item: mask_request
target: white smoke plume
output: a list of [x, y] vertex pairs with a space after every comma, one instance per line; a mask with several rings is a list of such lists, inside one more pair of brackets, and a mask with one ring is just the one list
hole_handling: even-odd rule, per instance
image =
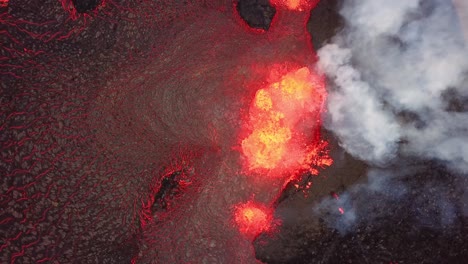
[[342, 146], [352, 155], [371, 164], [383, 167], [398, 158], [413, 156], [442, 161], [459, 173], [468, 173], [468, 89], [467, 85], [468, 55], [457, 14], [450, 0], [348, 0], [343, 2], [340, 12], [346, 23], [344, 28], [333, 40], [318, 51], [319, 67], [334, 83], [334, 88], [329, 94], [326, 126], [338, 136]]

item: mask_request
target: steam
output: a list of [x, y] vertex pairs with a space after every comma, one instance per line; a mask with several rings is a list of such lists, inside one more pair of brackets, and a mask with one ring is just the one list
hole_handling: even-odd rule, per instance
[[330, 92], [328, 103], [328, 121], [325, 125], [339, 136], [342, 146], [354, 156], [375, 165], [383, 166], [398, 157], [415, 156], [444, 161], [452, 168], [460, 172], [468, 172], [468, 113], [456, 108], [454, 100], [468, 97], [468, 90], [463, 82], [468, 70], [468, 53], [464, 46], [463, 35], [459, 27], [456, 13], [450, 1], [438, 0], [400, 0], [396, 1], [374, 0], [361, 1], [345, 1], [340, 13], [346, 21], [346, 27], [334, 39], [333, 43], [327, 45], [319, 50], [319, 67], [335, 84], [336, 90]]
[[437, 230], [456, 227], [461, 224], [458, 217], [460, 213], [464, 214], [457, 206], [457, 201], [463, 194], [464, 187], [457, 188], [446, 183], [450, 181], [449, 176], [441, 170], [432, 171], [430, 176], [419, 168], [408, 168], [400, 169], [371, 169], [367, 176], [367, 183], [355, 184], [337, 198], [327, 198], [321, 201], [319, 206], [314, 207], [313, 213], [324, 220], [330, 226], [343, 234], [363, 224], [367, 227], [371, 222], [373, 226], [382, 226], [396, 232], [403, 221], [403, 225], [410, 223], [413, 227], [421, 226]]
[[[359, 219], [370, 221], [375, 218], [387, 217], [408, 205], [409, 214], [414, 214], [421, 224], [434, 226], [453, 225], [456, 212], [453, 197], [458, 195], [458, 199], [466, 199], [463, 184], [456, 194], [446, 184], [452, 180], [445, 178], [444, 173], [426, 168], [412, 168], [402, 165], [412, 158], [436, 161], [450, 169], [454, 175], [468, 174], [468, 54], [456, 11], [450, 0], [348, 0], [343, 2], [340, 12], [346, 23], [344, 28], [326, 45], [318, 51], [319, 60], [318, 67], [332, 81], [327, 104], [328, 110], [324, 125], [339, 137], [341, 146], [353, 156], [368, 163], [372, 168], [368, 174], [367, 182], [351, 187], [337, 199], [331, 198], [323, 200], [314, 210], [321, 215], [334, 215], [325, 219], [332, 227], [345, 232]], [[419, 208], [425, 208], [426, 215], [417, 215]], [[345, 208], [342, 216], [337, 212], [337, 208]]]

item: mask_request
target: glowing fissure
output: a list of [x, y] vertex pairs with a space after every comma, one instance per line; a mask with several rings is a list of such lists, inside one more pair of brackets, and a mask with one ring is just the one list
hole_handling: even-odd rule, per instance
[[281, 175], [298, 169], [310, 167], [310, 163], [317, 154], [317, 149], [313, 144], [314, 131], [320, 123], [320, 113], [326, 94], [323, 81], [320, 76], [314, 75], [308, 68], [304, 67], [286, 74], [277, 81], [257, 91], [249, 112], [249, 123], [250, 133], [241, 143], [243, 153], [247, 160], [248, 170], [265, 169], [280, 172], [272, 174]]

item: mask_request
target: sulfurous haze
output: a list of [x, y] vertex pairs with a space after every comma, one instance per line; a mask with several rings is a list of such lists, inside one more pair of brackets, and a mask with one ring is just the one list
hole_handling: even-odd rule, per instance
[[381, 217], [380, 210], [384, 210], [386, 216], [396, 214], [395, 204], [411, 201], [407, 210], [409, 215], [425, 226], [440, 227], [456, 225], [457, 211], [467, 213], [466, 208], [457, 208], [466, 198], [466, 175], [468, 171], [468, 91], [467, 87], [468, 55], [461, 25], [452, 2], [447, 0], [397, 0], [393, 1], [377, 0], [343, 1], [340, 12], [345, 22], [344, 28], [327, 44], [318, 51], [319, 60], [318, 67], [329, 79], [330, 83], [325, 126], [337, 136], [342, 147], [353, 156], [371, 165], [366, 182], [352, 187], [338, 199], [326, 199], [316, 208], [316, 212], [328, 211], [343, 207], [345, 212], [341, 218], [327, 218], [328, 223], [345, 232], [359, 219], [370, 219]]

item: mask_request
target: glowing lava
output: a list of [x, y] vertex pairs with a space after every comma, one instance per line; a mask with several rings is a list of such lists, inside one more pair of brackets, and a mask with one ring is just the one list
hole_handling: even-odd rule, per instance
[[8, 6], [9, 0], [0, 0], [0, 7], [7, 7]]
[[[279, 78], [279, 80], [257, 91], [249, 112], [249, 128], [251, 132], [242, 142], [242, 151], [247, 160], [248, 170], [267, 169], [275, 175], [279, 175], [299, 169], [308, 168], [313, 161], [318, 155], [319, 148], [314, 137], [320, 124], [320, 114], [326, 95], [323, 78], [312, 73], [308, 68], [304, 67], [288, 73]], [[327, 165], [332, 161], [325, 157], [320, 163]]]
[[297, 11], [303, 11], [311, 8], [317, 4], [318, 0], [272, 0], [269, 2], [275, 6], [283, 6], [287, 8], [288, 10]]
[[270, 228], [272, 217], [269, 211], [264, 207], [251, 201], [246, 203], [240, 204], [236, 206], [235, 215], [235, 221], [239, 228], [240, 232], [249, 237], [254, 237], [260, 233], [269, 230]]

